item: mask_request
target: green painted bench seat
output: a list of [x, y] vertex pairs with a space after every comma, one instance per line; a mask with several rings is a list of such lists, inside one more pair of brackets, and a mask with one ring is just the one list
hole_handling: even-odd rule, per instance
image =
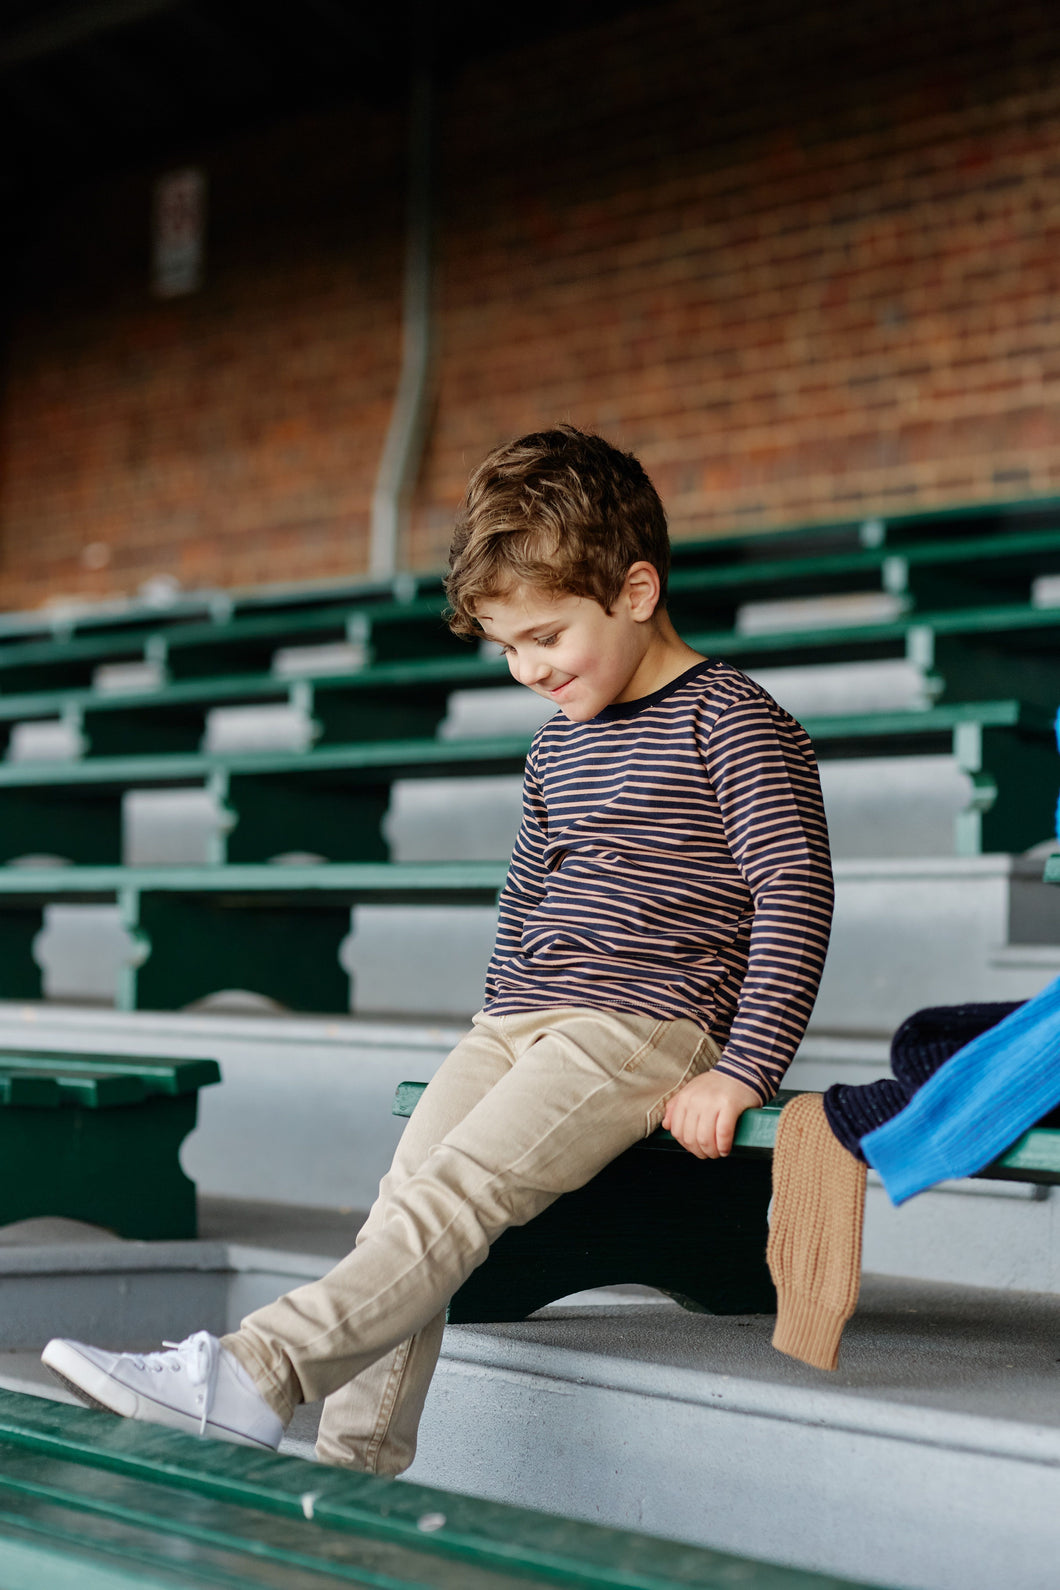
[[404, 602], [348, 603], [232, 617], [225, 624], [207, 623], [171, 627], [147, 640], [146, 659], [159, 663], [170, 680], [207, 677], [220, 673], [258, 672], [270, 666], [275, 653], [281, 648], [330, 643], [350, 643], [362, 651], [367, 662], [374, 663], [461, 654], [467, 645], [452, 634], [442, 617], [444, 601], [439, 597]]
[[197, 1230], [195, 1185], [180, 1168], [180, 1146], [196, 1124], [198, 1090], [221, 1080], [217, 1062], [207, 1059], [172, 1059], [0, 1050], [0, 1225], [39, 1216], [62, 1216], [109, 1228], [125, 1237], [143, 1239], [192, 1238]]
[[357, 1585], [394, 1590], [513, 1590], [520, 1585], [548, 1585], [582, 1590], [854, 1590], [845, 1581], [615, 1529], [230, 1445], [12, 1392], [0, 1391], [0, 1573], [6, 1590], [153, 1590], [174, 1586], [274, 1587], [278, 1590]]
[[[195, 677], [121, 693], [84, 687], [15, 690], [16, 677], [0, 678], [0, 739], [7, 738], [16, 722], [63, 719], [79, 738], [85, 757], [197, 751], [202, 740], [208, 713], [215, 708], [284, 702], [305, 715], [317, 744], [432, 734], [445, 714], [451, 691], [510, 685], [509, 669], [499, 660], [458, 641], [442, 655], [370, 665], [345, 673], [311, 671], [295, 679], [264, 671]], [[1060, 696], [1060, 609], [1010, 603], [971, 608], [910, 613], [885, 622], [829, 624], [756, 635], [686, 624], [686, 638], [704, 654], [721, 656], [752, 673], [762, 669], [893, 660], [908, 662], [922, 678], [924, 698], [948, 706], [1002, 698], [1019, 699], [1051, 710]]]
[[1025, 529], [967, 531], [958, 537], [904, 544], [900, 550], [888, 545], [801, 550], [798, 542], [742, 549], [743, 555], [725, 564], [702, 546], [699, 559], [685, 554], [671, 575], [668, 606], [679, 631], [706, 622], [733, 627], [738, 609], [745, 604], [859, 593], [883, 593], [897, 598], [906, 612], [972, 608], [999, 601], [1028, 605], [1036, 578], [1060, 572], [1060, 513], [1047, 524]]
[[11, 641], [0, 647], [0, 693], [75, 689], [91, 683], [96, 667], [123, 662], [158, 663], [169, 680], [209, 677], [221, 673], [257, 673], [270, 667], [276, 652], [284, 648], [344, 641], [356, 645], [370, 663], [460, 653], [464, 646], [443, 622], [441, 599], [429, 598], [410, 602], [344, 603], [199, 622], [190, 621], [145, 631], [130, 625], [117, 631], [58, 638]]
[[[680, 543], [673, 548], [672, 611], [679, 628], [734, 659], [843, 660], [848, 656], [900, 655], [909, 627], [933, 630], [937, 619], [980, 615], [966, 635], [974, 635], [982, 616], [1002, 602], [1008, 614], [990, 619], [1000, 653], [1037, 651], [1039, 670], [1054, 652], [1045, 633], [1014, 646], [1021, 611], [1036, 615], [1031, 627], [1050, 620], [1030, 603], [1033, 580], [1060, 571], [1060, 504], [1049, 500], [912, 514], [861, 523], [797, 527], [774, 533], [751, 532]], [[396, 660], [460, 658], [465, 652], [440, 619], [445, 597], [437, 574], [404, 574], [391, 581], [332, 582], [314, 586], [193, 594], [163, 609], [143, 605], [74, 614], [0, 614], [0, 710], [18, 695], [29, 718], [43, 715], [26, 696], [93, 697], [92, 677], [99, 663], [153, 659], [173, 681], [211, 683], [216, 677], [244, 680], [249, 699], [259, 690], [279, 648], [343, 639], [362, 647], [368, 667]], [[807, 634], [743, 638], [734, 632], [735, 612], [747, 602], [880, 590], [898, 598], [904, 614], [890, 638], [880, 626], [857, 626], [861, 641], [848, 633], [823, 631], [811, 646]], [[930, 663], [935, 681], [948, 700], [1029, 693], [1009, 672], [1001, 679], [966, 637], [964, 652], [943, 645]], [[158, 705], [179, 715], [180, 699], [162, 692]], [[1054, 684], [1033, 695], [1045, 704], [1056, 695]], [[111, 744], [94, 748], [111, 755], [134, 746]], [[910, 650], [923, 652], [923, 633]]]
[[154, 633], [188, 622], [226, 623], [229, 619], [267, 615], [289, 615], [343, 603], [352, 606], [414, 601], [425, 596], [441, 601], [443, 594], [441, 578], [438, 574], [404, 572], [388, 578], [349, 579], [190, 591], [165, 601], [130, 600], [0, 613], [0, 648], [26, 640], [64, 640], [112, 634], [120, 637], [132, 632]]
[[921, 674], [926, 692], [941, 705], [1010, 695], [1051, 708], [1060, 694], [1060, 608], [1013, 604], [1001, 605], [906, 615], [884, 622], [825, 625], [758, 634], [686, 630], [685, 639], [704, 654], [721, 656], [752, 673], [765, 668], [904, 660]]
[[[919, 532], [884, 526], [877, 544], [865, 544], [865, 527], [835, 527], [683, 545], [675, 562], [671, 590], [671, 613], [680, 629], [733, 628], [738, 608], [748, 602], [881, 590], [899, 598], [908, 610], [966, 609], [999, 599], [1027, 605], [1035, 578], [1060, 571], [1060, 519], [1055, 510], [1008, 514], [1008, 523], [969, 518], [960, 533], [932, 537], [930, 515], [921, 519]], [[268, 669], [278, 648], [324, 641], [348, 641], [363, 647], [368, 661], [382, 662], [458, 652], [460, 646], [441, 619], [445, 599], [437, 580], [410, 581], [407, 599], [395, 601], [393, 587], [333, 589], [215, 605], [212, 616], [196, 619], [193, 610], [180, 622], [146, 614], [91, 626], [85, 622], [72, 633], [0, 641], [0, 692], [73, 688], [88, 682], [97, 663], [141, 658], [161, 663], [171, 681]]]
[[17, 723], [56, 720], [68, 724], [85, 757], [197, 752], [205, 734], [207, 714], [217, 708], [285, 704], [306, 717], [314, 743], [323, 745], [355, 739], [385, 739], [432, 733], [445, 716], [450, 693], [456, 689], [511, 685], [509, 670], [501, 660], [480, 657], [468, 646], [462, 654], [442, 659], [371, 666], [352, 673], [326, 673], [289, 678], [270, 672], [186, 680], [143, 689], [114, 692], [91, 689], [0, 696], [0, 750]]
[[[766, 1262], [768, 1207], [772, 1194], [771, 1157], [781, 1110], [795, 1092], [784, 1091], [769, 1105], [745, 1112], [739, 1122], [732, 1156], [721, 1161], [699, 1161], [661, 1129], [613, 1161], [585, 1187], [561, 1198], [526, 1226], [507, 1230], [452, 1299], [448, 1316], [453, 1324], [521, 1319], [561, 1297], [598, 1286], [632, 1283], [656, 1287], [692, 1310], [722, 1315], [775, 1311], [775, 1293]], [[1039, 1125], [1023, 1135], [1002, 1157], [979, 1173], [982, 1178], [1060, 1185], [1060, 1130]], [[393, 1114], [409, 1117], [425, 1084], [405, 1081], [396, 1090]], [[673, 1209], [682, 1209], [681, 1221], [673, 1220]]]
[[493, 905], [504, 880], [506, 865], [492, 862], [442, 862], [180, 867], [0, 867], [0, 999], [40, 999], [42, 974], [31, 952], [48, 904], [116, 903], [135, 946], [130, 960], [120, 970], [115, 996], [118, 1009], [174, 1010], [224, 989], [248, 990], [304, 1012], [345, 1013], [350, 1009], [350, 978], [337, 957], [350, 928], [350, 910], [356, 904]]
[[[336, 862], [385, 860], [389, 852], [382, 828], [394, 780], [519, 773], [530, 742], [529, 734], [455, 740], [393, 739], [317, 747], [304, 751], [210, 755], [195, 753], [41, 762], [0, 762], [0, 862], [44, 854], [83, 864], [117, 865], [122, 855], [122, 800], [130, 789], [196, 786], [211, 791], [225, 820], [211, 840], [210, 861], [219, 864], [267, 861], [278, 855], [306, 851]], [[1055, 745], [1050, 715], [1041, 708], [1010, 700], [887, 713], [842, 715], [805, 720], [820, 759], [951, 753], [971, 780], [971, 799], [956, 821], [955, 850], [962, 855], [1026, 849], [1051, 831], [1055, 796]]]

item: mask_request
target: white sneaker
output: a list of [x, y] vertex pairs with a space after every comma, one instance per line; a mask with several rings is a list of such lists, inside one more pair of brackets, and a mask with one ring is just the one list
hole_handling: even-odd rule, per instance
[[70, 1340], [52, 1339], [42, 1353], [42, 1362], [86, 1404], [130, 1418], [157, 1423], [235, 1443], [276, 1449], [285, 1428], [238, 1360], [221, 1347], [217, 1338], [203, 1330], [177, 1344], [165, 1343], [166, 1351], [143, 1354], [113, 1353]]

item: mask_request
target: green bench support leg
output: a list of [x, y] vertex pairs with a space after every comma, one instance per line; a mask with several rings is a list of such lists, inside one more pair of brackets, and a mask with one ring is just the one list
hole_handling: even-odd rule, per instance
[[468, 654], [468, 643], [453, 633], [439, 615], [436, 621], [428, 623], [417, 617], [384, 621], [373, 620], [370, 610], [351, 615], [348, 631], [350, 641], [364, 643], [370, 663], [376, 666], [385, 664], [438, 659], [454, 656], [466, 658]]
[[93, 865], [121, 864], [122, 858], [122, 809], [120, 792], [55, 787], [26, 790], [14, 788], [0, 790], [0, 863], [31, 855], [56, 855], [73, 863]]
[[1010, 651], [991, 645], [986, 636], [979, 640], [935, 633], [928, 628], [912, 628], [907, 638], [907, 657], [933, 680], [939, 705], [1010, 698], [1038, 704], [1052, 712], [1060, 702], [1060, 658], [1028, 650]]
[[168, 704], [161, 710], [156, 706], [148, 708], [116, 707], [110, 710], [83, 709], [80, 714], [80, 730], [85, 743], [85, 754], [94, 757], [195, 753], [200, 749], [205, 729], [206, 707], [193, 705], [183, 712]]
[[1016, 573], [1001, 573], [988, 562], [976, 564], [950, 562], [941, 566], [908, 565], [901, 594], [910, 600], [915, 611], [926, 613], [958, 609], [994, 606], [1000, 602], [1019, 604], [1030, 602], [1033, 574], [1029, 569]]
[[1056, 750], [1052, 740], [1027, 734], [1013, 728], [991, 727], [972, 722], [959, 725], [954, 734], [954, 748], [959, 765], [972, 779], [972, 799], [957, 819], [957, 854], [966, 856], [994, 852], [1021, 852], [1052, 835], [1058, 782]]
[[292, 692], [292, 703], [301, 707], [312, 721], [314, 743], [320, 746], [380, 740], [432, 738], [448, 710], [449, 686], [432, 686], [425, 681], [416, 686], [415, 699], [410, 699], [407, 692], [381, 692], [317, 683], [297, 682]]
[[0, 909], [0, 998], [11, 1000], [35, 1000], [42, 997], [43, 988], [42, 971], [33, 954], [34, 941], [43, 928], [44, 906], [29, 905], [21, 909], [10, 906]]
[[371, 786], [316, 782], [301, 774], [283, 776], [220, 774], [212, 783], [222, 815], [223, 829], [213, 837], [210, 858], [212, 864], [266, 862], [284, 854], [307, 853], [332, 861], [388, 861], [390, 850], [381, 828], [390, 800], [389, 785]]
[[672, 592], [667, 603], [668, 614], [680, 633], [727, 632], [736, 628], [739, 603], [730, 596], [703, 590], [692, 593]]
[[703, 1162], [683, 1150], [635, 1147], [615, 1160], [582, 1189], [564, 1196], [524, 1227], [512, 1228], [495, 1241], [485, 1262], [454, 1295], [449, 1312], [450, 1323], [518, 1320], [568, 1294], [603, 1285], [638, 1284], [656, 1287], [693, 1310], [716, 1314], [774, 1313], [775, 1293], [766, 1262], [767, 1212], [772, 1190], [772, 1168], [769, 1156], [743, 1156]]
[[139, 1103], [95, 1109], [75, 1107], [3, 1109], [0, 1113], [0, 1224], [46, 1215], [77, 1219], [108, 1228], [129, 1239], [188, 1239], [197, 1235], [196, 1188], [179, 1165], [180, 1146], [197, 1122], [197, 1094], [152, 1098]]
[[296, 1011], [346, 1014], [350, 1005], [350, 978], [338, 961], [339, 948], [350, 931], [350, 906], [287, 903], [275, 904], [250, 898], [243, 902], [174, 894], [126, 891], [121, 902], [123, 923], [132, 935], [137, 950], [132, 963], [122, 969], [117, 1001], [119, 1009], [174, 1010], [221, 990], [242, 990], [264, 995]]

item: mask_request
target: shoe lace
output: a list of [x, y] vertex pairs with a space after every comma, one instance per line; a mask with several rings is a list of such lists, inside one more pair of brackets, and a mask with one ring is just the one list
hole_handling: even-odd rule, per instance
[[219, 1363], [219, 1342], [206, 1330], [194, 1334], [180, 1342], [163, 1341], [165, 1351], [142, 1354], [125, 1353], [120, 1356], [129, 1360], [140, 1370], [186, 1372], [191, 1387], [204, 1387], [199, 1433], [204, 1436], [210, 1411], [213, 1403]]

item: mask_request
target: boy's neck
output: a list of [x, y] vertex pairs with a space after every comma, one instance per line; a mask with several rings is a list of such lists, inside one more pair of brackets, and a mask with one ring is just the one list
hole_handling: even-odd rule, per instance
[[650, 621], [652, 637], [637, 670], [634, 695], [623, 693], [623, 700], [638, 699], [651, 695], [672, 682], [698, 663], [707, 659], [680, 638], [666, 611], [657, 609]]

